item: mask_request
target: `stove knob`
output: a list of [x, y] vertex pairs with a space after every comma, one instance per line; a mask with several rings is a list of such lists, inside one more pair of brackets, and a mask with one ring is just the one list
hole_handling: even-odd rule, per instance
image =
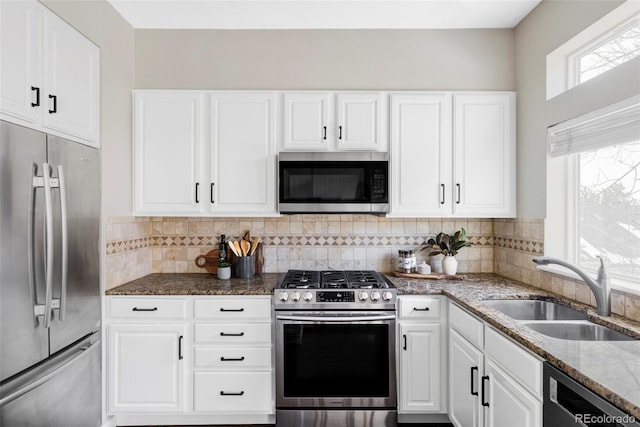
[[300, 293], [297, 291], [293, 291], [291, 295], [291, 300], [296, 302], [300, 300]]
[[303, 300], [307, 302], [311, 301], [313, 299], [313, 295], [312, 293], [307, 291], [308, 292], [304, 292], [302, 296]]
[[389, 301], [391, 300], [393, 296], [391, 292], [387, 291], [384, 291], [382, 295], [382, 299], [385, 301]]
[[358, 295], [359, 300], [362, 301], [368, 300], [369, 296], [369, 294], [365, 291], [360, 291]]
[[289, 298], [289, 296], [287, 292], [283, 291], [279, 293], [278, 297], [280, 301], [286, 302]]
[[371, 300], [374, 301], [378, 301], [380, 298], [381, 297], [379, 292], [377, 291], [373, 291], [371, 294]]

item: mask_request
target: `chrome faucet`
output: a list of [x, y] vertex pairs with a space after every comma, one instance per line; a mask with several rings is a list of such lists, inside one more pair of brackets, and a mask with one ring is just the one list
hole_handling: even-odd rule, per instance
[[539, 265], [557, 264], [575, 272], [591, 289], [596, 299], [596, 306], [598, 315], [605, 316], [611, 316], [611, 294], [609, 280], [604, 265], [603, 260], [600, 256], [600, 266], [598, 270], [596, 280], [593, 279], [577, 267], [562, 260], [556, 258], [546, 257], [535, 257], [532, 261]]

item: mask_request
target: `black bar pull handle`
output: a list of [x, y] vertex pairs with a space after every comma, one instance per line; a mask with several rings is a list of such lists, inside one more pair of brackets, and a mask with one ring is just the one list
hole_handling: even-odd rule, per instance
[[460, 204], [461, 190], [461, 185], [458, 183], [456, 183], [457, 191], [457, 197], [456, 204]]
[[133, 306], [132, 311], [137, 312], [151, 312], [158, 311], [158, 309], [157, 307], [149, 308], [142, 308], [134, 307]]
[[183, 359], [182, 349], [183, 339], [184, 338], [181, 334], [179, 337], [178, 346], [178, 359], [181, 360]]
[[228, 358], [222, 357], [221, 356], [220, 361], [224, 362], [229, 361], [244, 361], [245, 359], [245, 357], [243, 356], [239, 358]]
[[57, 96], [55, 95], [49, 95], [49, 99], [53, 100], [53, 108], [48, 110], [49, 113], [52, 114], [57, 113]]
[[198, 204], [199, 202], [199, 182], [196, 182], [195, 187], [195, 203]]
[[244, 332], [236, 333], [230, 333], [220, 332], [220, 336], [227, 337], [240, 337], [244, 336]]
[[31, 90], [36, 92], [36, 101], [31, 103], [31, 106], [34, 107], [40, 106], [40, 88], [38, 87], [31, 86]]
[[325, 126], [323, 126], [323, 140], [326, 140], [327, 138], [327, 127]]
[[341, 140], [342, 138], [342, 126], [339, 126], [339, 138], [337, 138]]
[[243, 312], [244, 310], [244, 308], [234, 309], [227, 309], [222, 307], [221, 309], [220, 307], [220, 312]]
[[406, 334], [403, 334], [403, 350], [407, 350], [407, 338]]
[[482, 406], [488, 407], [490, 406], [488, 401], [485, 398], [486, 394], [485, 385], [485, 380], [489, 381], [489, 376], [482, 376], [481, 391], [482, 394], [481, 401]]
[[236, 392], [230, 392], [220, 391], [220, 395], [223, 396], [242, 396], [244, 395], [244, 391]]
[[414, 311], [430, 311], [430, 308], [429, 307], [421, 308], [414, 307], [413, 310]]
[[475, 366], [470, 368], [470, 391], [471, 395], [478, 396], [478, 392], [475, 389], [474, 371], [477, 372], [479, 367]]
[[210, 186], [210, 201], [212, 204], [215, 203], [214, 200], [214, 183], [211, 183]]
[[440, 204], [443, 205], [445, 204], [445, 184], [440, 184], [441, 188], [441, 199]]

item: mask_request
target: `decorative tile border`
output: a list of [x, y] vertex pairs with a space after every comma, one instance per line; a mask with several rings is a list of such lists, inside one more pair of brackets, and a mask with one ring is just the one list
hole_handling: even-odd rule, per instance
[[138, 249], [147, 248], [153, 246], [153, 239], [149, 237], [145, 238], [140, 238], [128, 240], [119, 241], [107, 243], [106, 248], [106, 254], [108, 255], [127, 252], [133, 251]]
[[495, 242], [495, 247], [510, 249], [513, 249], [537, 255], [544, 255], [544, 244], [539, 241], [505, 237], [497, 236], [493, 238]]

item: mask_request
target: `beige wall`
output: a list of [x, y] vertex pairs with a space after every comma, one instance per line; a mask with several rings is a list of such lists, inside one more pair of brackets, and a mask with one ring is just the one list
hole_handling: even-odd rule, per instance
[[546, 173], [547, 159], [546, 130], [548, 126], [625, 98], [640, 91], [640, 59], [635, 60], [546, 102], [546, 56], [564, 43], [622, 3], [618, 0], [599, 1], [595, 0], [562, 1], [554, 0], [543, 0], [515, 29], [516, 53], [515, 57], [517, 104], [517, 126], [518, 216], [526, 218], [546, 218]]
[[134, 56], [134, 33], [132, 27], [104, 0], [89, 1], [41, 0], [43, 4], [83, 34], [101, 49], [101, 139], [102, 171], [102, 213], [105, 218], [114, 215], [129, 215], [131, 211], [131, 93], [133, 86]]
[[307, 89], [366, 90], [371, 89], [406, 90], [515, 90], [513, 29], [503, 30], [274, 30], [237, 31], [231, 30], [135, 30], [135, 52], [136, 58], [135, 87], [142, 89]]

